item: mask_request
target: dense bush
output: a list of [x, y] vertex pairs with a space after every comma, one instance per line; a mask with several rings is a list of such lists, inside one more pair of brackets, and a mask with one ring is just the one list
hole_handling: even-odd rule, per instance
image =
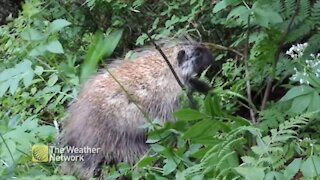
[[14, 177], [27, 179], [36, 177], [40, 179], [73, 178], [59, 175], [57, 163], [31, 163], [31, 146], [38, 143], [55, 144], [69, 102], [76, 98], [80, 83], [84, 81], [100, 67], [105, 66], [101, 59], [120, 56], [131, 49], [148, 43], [147, 31], [156, 40], [163, 38], [178, 38], [182, 36], [189, 36], [198, 41], [204, 42], [213, 49], [217, 60], [223, 63], [222, 71], [212, 79], [204, 79], [214, 87], [207, 96], [196, 94], [194, 96], [198, 103], [198, 109], [191, 109], [186, 102], [183, 108], [173, 114], [179, 120], [158, 127], [155, 123], [145, 125], [151, 130], [148, 138], [151, 148], [133, 167], [122, 163], [116, 167], [105, 167], [104, 171], [113, 179], [124, 175], [135, 178], [160, 179], [315, 179], [320, 177], [320, 138], [318, 132], [319, 128], [320, 92], [320, 26], [320, 0], [250, 0], [246, 1], [236, 0], [207, 1], [203, 0], [167, 1], [139, 0], [131, 1], [109, 0], [63, 1], [26, 0], [18, 17], [4, 25], [0, 26], [0, 167], [0, 177], [5, 179]]

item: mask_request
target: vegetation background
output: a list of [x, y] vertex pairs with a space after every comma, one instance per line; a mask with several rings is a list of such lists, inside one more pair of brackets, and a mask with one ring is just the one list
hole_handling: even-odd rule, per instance
[[116, 167], [104, 167], [109, 179], [114, 179], [123, 175], [137, 179], [210, 179], [320, 179], [320, 139], [319, 135], [320, 85], [320, 0], [169, 0], [165, 1], [143, 0], [38, 0], [12, 1], [2, 0], [0, 9], [0, 179], [75, 179], [75, 177], [59, 175], [58, 168], [59, 163], [31, 163], [31, 148], [33, 144], [41, 143], [54, 145], [69, 103], [76, 97], [81, 83], [99, 68], [106, 67], [110, 59], [122, 56], [125, 52], [128, 57], [134, 56], [132, 49], [148, 44], [147, 30], [155, 40], [165, 37], [176, 38], [187, 35], [199, 41], [208, 43], [223, 66], [219, 74], [210, 79], [203, 78], [215, 88], [206, 96], [199, 94], [194, 95], [199, 105], [198, 109], [190, 109], [187, 104], [180, 110], [173, 114], [180, 120], [174, 124], [169, 122], [164, 126], [146, 125], [150, 130], [148, 142], [152, 144], [149, 152], [135, 165], [120, 164]]

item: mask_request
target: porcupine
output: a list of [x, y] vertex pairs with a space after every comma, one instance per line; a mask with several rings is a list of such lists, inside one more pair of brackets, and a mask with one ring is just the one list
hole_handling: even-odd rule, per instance
[[[132, 60], [123, 60], [107, 72], [97, 74], [85, 83], [81, 90], [77, 99], [71, 105], [69, 109], [69, 114], [59, 141], [61, 146], [90, 147], [101, 148], [98, 154], [84, 154], [84, 162], [64, 162], [61, 169], [67, 174], [74, 174], [83, 179], [87, 179], [100, 174], [99, 169], [102, 164], [116, 164], [120, 162], [124, 162], [132, 164], [148, 150], [148, 145], [145, 143], [146, 139], [146, 130], [140, 127], [148, 122], [141, 109], [147, 113], [152, 119], [156, 119], [161, 122], [173, 119], [172, 113], [179, 108], [180, 102], [180, 97], [183, 91], [177, 82], [163, 58], [157, 50], [149, 50], [144, 53], [140, 53], [136, 59]], [[206, 84], [198, 79], [199, 75], [210, 66], [216, 66], [213, 55], [210, 50], [196, 43], [176, 43], [162, 47], [161, 49], [168, 58], [179, 78], [182, 82], [189, 90], [194, 91], [206, 92], [210, 89]], [[136, 102], [129, 98], [132, 94]], [[137, 105], [141, 107], [140, 111]]]

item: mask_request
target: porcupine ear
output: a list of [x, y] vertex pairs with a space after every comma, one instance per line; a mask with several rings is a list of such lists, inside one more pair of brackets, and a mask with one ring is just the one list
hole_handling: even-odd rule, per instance
[[184, 50], [182, 50], [178, 52], [177, 58], [179, 66], [186, 60], [186, 54]]

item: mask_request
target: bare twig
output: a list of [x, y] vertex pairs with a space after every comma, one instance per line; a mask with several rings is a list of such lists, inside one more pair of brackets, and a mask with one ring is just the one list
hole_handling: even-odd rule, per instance
[[276, 67], [279, 60], [280, 55], [282, 46], [283, 46], [288, 35], [291, 30], [293, 22], [295, 18], [298, 14], [299, 12], [299, 8], [300, 0], [297, 0], [296, 5], [296, 9], [295, 14], [293, 14], [284, 35], [281, 40], [279, 45], [275, 53], [275, 56], [272, 68], [272, 72], [270, 78], [269, 76], [268, 80], [264, 95], [261, 105], [261, 110], [264, 110], [266, 105], [267, 100], [268, 100], [272, 85], [274, 79], [276, 75]]

